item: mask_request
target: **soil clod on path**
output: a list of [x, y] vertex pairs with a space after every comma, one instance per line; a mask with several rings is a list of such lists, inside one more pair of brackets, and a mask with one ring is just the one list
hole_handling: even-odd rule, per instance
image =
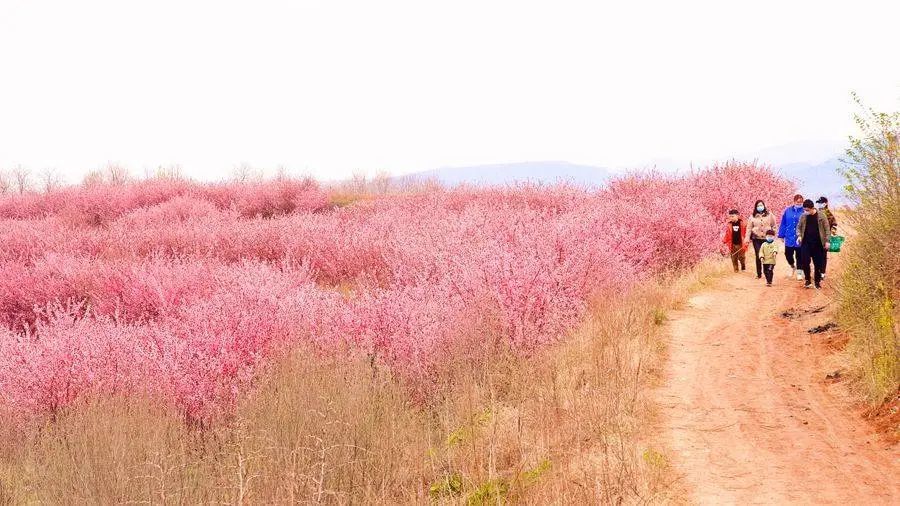
[[821, 325], [816, 326], [806, 331], [811, 334], [816, 334], [826, 332], [833, 329], [835, 329], [839, 326], [833, 322], [828, 322], [828, 323]]

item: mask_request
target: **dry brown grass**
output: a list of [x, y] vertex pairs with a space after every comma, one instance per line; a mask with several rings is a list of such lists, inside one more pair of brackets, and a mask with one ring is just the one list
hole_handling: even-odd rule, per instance
[[392, 178], [386, 174], [379, 174], [372, 178], [368, 178], [362, 175], [358, 175], [348, 180], [331, 183], [325, 186], [331, 205], [335, 207], [344, 207], [359, 202], [372, 201], [378, 199], [383, 199], [388, 196], [396, 196], [411, 195], [443, 188], [439, 181], [428, 179], [416, 179]]
[[531, 358], [518, 358], [501, 350], [485, 350], [483, 357], [458, 357], [448, 362], [437, 392], [429, 404], [412, 403], [404, 389], [385, 371], [364, 362], [350, 364], [298, 352], [275, 366], [243, 401], [232, 421], [203, 431], [191, 430], [151, 399], [100, 399], [77, 406], [53, 421], [26, 433], [0, 432], [0, 504], [45, 503], [225, 503], [238, 504], [355, 503], [378, 504], [443, 503], [492, 504], [510, 502], [531, 504], [630, 503], [664, 500], [670, 494], [667, 457], [645, 443], [652, 412], [648, 388], [656, 381], [663, 351], [658, 332], [667, 312], [719, 267], [712, 262], [690, 274], [644, 285], [629, 295], [598, 298], [583, 325], [559, 346]]

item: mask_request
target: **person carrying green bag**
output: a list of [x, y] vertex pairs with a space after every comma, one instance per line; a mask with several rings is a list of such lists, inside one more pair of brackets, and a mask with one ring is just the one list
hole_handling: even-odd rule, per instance
[[[803, 202], [804, 216], [799, 220], [796, 231], [800, 248], [800, 263], [804, 274], [805, 288], [813, 288], [813, 282], [816, 289], [820, 288], [822, 270], [824, 263], [825, 252], [830, 248], [829, 242], [831, 237], [829, 224], [826, 215], [816, 209], [812, 200], [808, 199]], [[811, 262], [814, 269], [809, 268]]]
[[[828, 199], [824, 196], [820, 196], [816, 203], [816, 208], [825, 215], [828, 221], [831, 235], [836, 238], [837, 226], [837, 221], [833, 212], [828, 208]], [[832, 242], [829, 248], [826, 248], [822, 269], [822, 279], [825, 279], [826, 275], [827, 266], [828, 252], [833, 251], [839, 251], [843, 238]]]

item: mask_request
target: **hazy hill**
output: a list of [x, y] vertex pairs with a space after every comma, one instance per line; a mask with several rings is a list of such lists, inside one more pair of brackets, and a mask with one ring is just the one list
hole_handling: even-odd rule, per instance
[[844, 201], [843, 194], [844, 178], [838, 170], [842, 165], [839, 159], [846, 143], [842, 141], [832, 140], [811, 140], [790, 143], [762, 149], [754, 153], [745, 154], [741, 159], [756, 159], [760, 162], [771, 165], [776, 171], [796, 182], [800, 193], [814, 200], [823, 195], [835, 202]]
[[[609, 177], [624, 170], [576, 164], [563, 161], [537, 161], [529, 162], [438, 168], [398, 177], [399, 181], [435, 180], [450, 186], [464, 183], [482, 186], [489, 185], [500, 185], [523, 181], [550, 183], [562, 181], [588, 186], [603, 185]], [[800, 192], [815, 199], [823, 195], [836, 202], [843, 200], [842, 195], [845, 182], [838, 169], [841, 165], [839, 158], [843, 145], [837, 141], [820, 140], [797, 142], [765, 148], [734, 157], [740, 160], [755, 160], [771, 166], [779, 173], [797, 182]], [[687, 171], [689, 166], [702, 167], [712, 162], [702, 160], [688, 161], [672, 159], [654, 159], [637, 169], [653, 169], [665, 171]]]
[[823, 195], [837, 203], [843, 200], [843, 188], [846, 183], [842, 175], [838, 170], [842, 165], [839, 158], [835, 157], [819, 163], [794, 163], [776, 167], [776, 170], [785, 176], [796, 181], [800, 192], [814, 200]]
[[579, 185], [594, 186], [603, 184], [609, 178], [610, 172], [607, 168], [581, 165], [560, 161], [529, 162], [440, 168], [416, 173], [400, 177], [403, 181], [426, 180], [436, 180], [450, 186], [464, 183], [478, 185], [500, 185], [517, 182], [540, 182], [544, 183], [567, 182]]

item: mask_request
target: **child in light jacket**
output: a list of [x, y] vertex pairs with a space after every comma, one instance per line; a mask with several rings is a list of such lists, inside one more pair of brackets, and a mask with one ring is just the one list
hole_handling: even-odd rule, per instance
[[766, 281], [766, 286], [771, 288], [774, 275], [774, 270], [778, 253], [778, 248], [775, 242], [775, 232], [772, 228], [766, 231], [766, 237], [765, 241], [761, 246], [759, 252], [759, 259], [761, 260], [763, 271]]

